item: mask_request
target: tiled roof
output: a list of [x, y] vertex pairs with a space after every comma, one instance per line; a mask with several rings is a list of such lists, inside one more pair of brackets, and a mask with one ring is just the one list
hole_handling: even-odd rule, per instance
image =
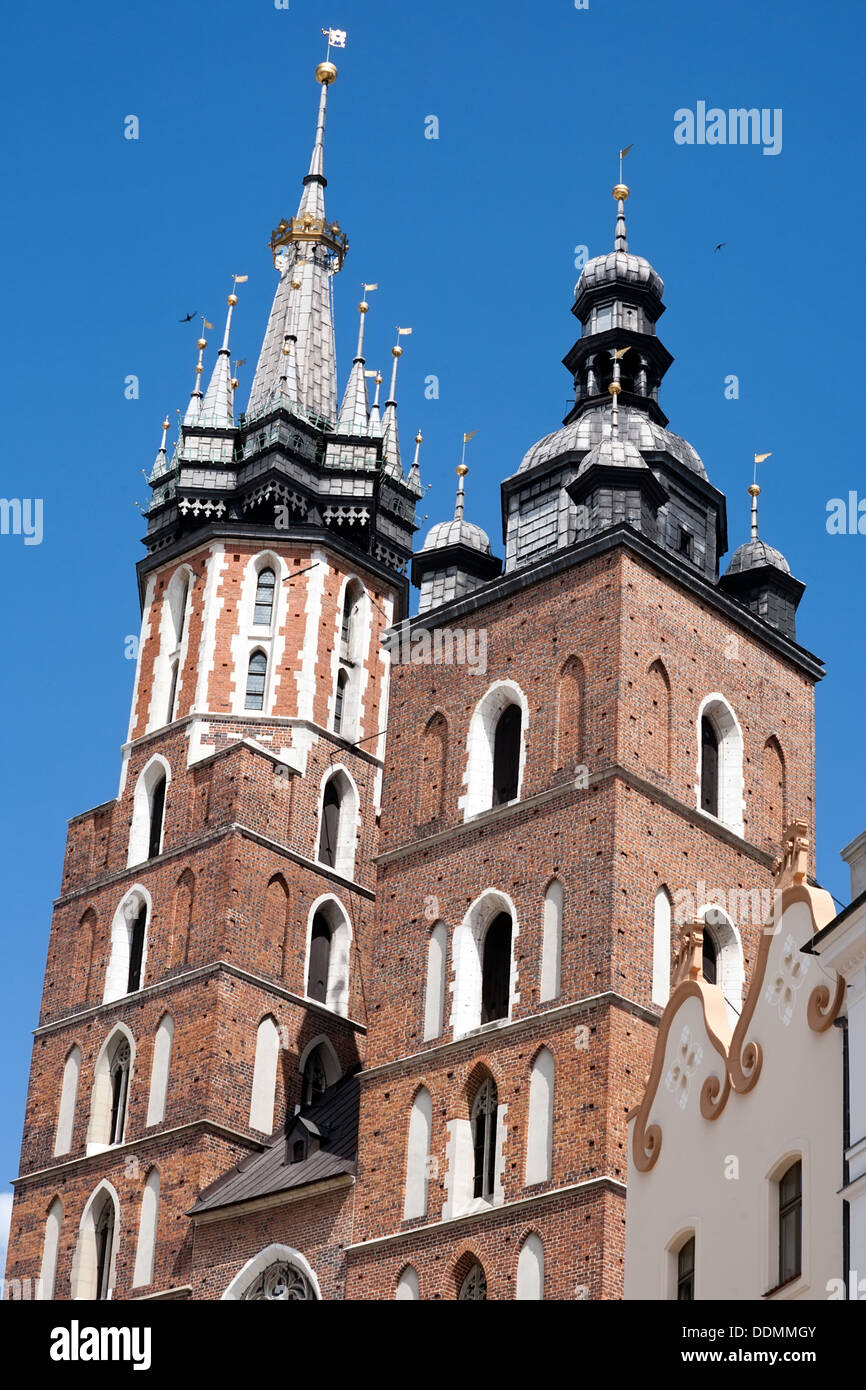
[[[287, 1124], [271, 1137], [264, 1150], [241, 1160], [227, 1173], [203, 1190], [190, 1213], [194, 1215], [311, 1184], [343, 1174], [355, 1174], [356, 1164], [360, 1084], [355, 1074], [343, 1078], [327, 1090], [317, 1102], [291, 1117]], [[290, 1162], [291, 1137], [299, 1122], [307, 1121], [322, 1135], [321, 1147], [299, 1163]]]

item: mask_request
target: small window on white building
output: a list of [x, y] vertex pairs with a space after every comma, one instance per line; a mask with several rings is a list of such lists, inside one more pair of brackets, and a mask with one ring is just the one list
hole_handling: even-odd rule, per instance
[[803, 1201], [802, 1161], [797, 1159], [786, 1167], [777, 1180], [778, 1260], [778, 1285], [784, 1284], [802, 1274], [802, 1223]]
[[695, 1301], [695, 1238], [693, 1233], [684, 1240], [675, 1254], [676, 1266], [676, 1300], [681, 1301]]

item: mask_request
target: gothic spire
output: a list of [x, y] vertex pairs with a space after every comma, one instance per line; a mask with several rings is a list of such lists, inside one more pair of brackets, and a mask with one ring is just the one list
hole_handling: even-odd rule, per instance
[[403, 351], [399, 343], [400, 337], [411, 333], [411, 328], [401, 328], [397, 327], [398, 341], [392, 349], [393, 362], [389, 396], [386, 402], [383, 420], [384, 443], [383, 447], [384, 465], [386, 471], [401, 479], [403, 474], [400, 451], [396, 407], [396, 383], [398, 363]]
[[371, 435], [380, 435], [382, 431], [382, 424], [380, 414], [379, 400], [380, 390], [383, 380], [381, 373], [377, 370], [371, 374], [375, 380], [375, 389], [374, 398], [369, 415], [369, 425]]
[[[210, 428], [233, 428], [234, 422], [232, 377], [231, 373], [229, 339], [233, 311], [239, 299], [234, 291], [227, 297], [228, 308], [223, 340], [207, 391], [202, 402], [197, 423]], [[245, 277], [233, 277], [235, 283], [246, 281]]]
[[[364, 350], [364, 335], [366, 315], [369, 309], [369, 304], [365, 297], [358, 305], [360, 319], [357, 349], [341, 406], [338, 425], [338, 429], [341, 434], [367, 434], [369, 419], [369, 406], [366, 381]], [[363, 288], [365, 293], [378, 287], [365, 284]]]
[[414, 489], [418, 497], [423, 495], [421, 484], [420, 471], [420, 446], [422, 442], [422, 435], [420, 431], [415, 435], [415, 452], [412, 464], [407, 479], [407, 483], [410, 488]]
[[341, 268], [349, 244], [338, 223], [325, 220], [324, 135], [328, 88], [336, 80], [337, 70], [332, 62], [319, 63], [315, 75], [321, 89], [313, 149], [296, 217], [281, 220], [270, 239], [274, 265], [281, 272], [250, 394], [248, 413], [252, 417], [270, 408], [275, 395], [280, 393], [283, 348], [292, 309], [290, 290], [294, 279], [300, 280], [299, 306], [295, 323], [298, 388], [297, 407], [310, 414], [333, 422], [337, 416], [337, 389], [330, 280]]
[[167, 432], [170, 425], [170, 421], [167, 415], [162, 422], [162, 436], [160, 445], [154, 463], [150, 477], [154, 479], [162, 475], [166, 470], [166, 444]]
[[[207, 346], [207, 340], [202, 336], [197, 340], [198, 358], [195, 368], [194, 384], [189, 403], [183, 421], [184, 425], [197, 425], [200, 416], [203, 398], [201, 387], [201, 378], [203, 371], [203, 353]], [[203, 318], [203, 330], [212, 326]]]

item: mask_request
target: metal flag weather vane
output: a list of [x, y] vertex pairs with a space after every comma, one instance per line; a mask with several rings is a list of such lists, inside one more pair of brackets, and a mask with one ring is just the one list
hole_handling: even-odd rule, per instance
[[633, 146], [634, 141], [625, 147], [619, 150], [619, 183], [622, 184], [622, 163], [624, 158], [626, 157]]
[[753, 479], [753, 483], [757, 483], [757, 465], [769, 459], [772, 455], [772, 451], [761, 454], [754, 454]]
[[328, 61], [331, 47], [345, 49], [347, 36], [346, 31], [332, 28], [322, 28], [321, 33], [325, 36], [327, 41], [326, 54], [326, 61]]
[[478, 432], [477, 429], [463, 434], [463, 443], [461, 459], [461, 466], [465, 466], [465, 460], [466, 446]]

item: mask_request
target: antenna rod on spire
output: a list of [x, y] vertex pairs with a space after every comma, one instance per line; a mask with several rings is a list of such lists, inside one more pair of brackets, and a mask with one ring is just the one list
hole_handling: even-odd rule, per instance
[[751, 515], [750, 540], [755, 541], [759, 540], [758, 519], [758, 497], [762, 491], [757, 482], [757, 466], [773, 455], [769, 452], [762, 454], [755, 454], [753, 465], [753, 482], [748, 489], [751, 499]]
[[366, 313], [369, 311], [369, 304], [366, 298], [367, 293], [378, 289], [378, 283], [362, 283], [363, 298], [358, 307], [360, 318], [358, 340], [355, 361], [363, 361], [363, 345]]
[[625, 215], [625, 202], [629, 196], [629, 187], [622, 182], [622, 162], [633, 146], [633, 142], [619, 152], [619, 181], [612, 191], [612, 195], [617, 201], [618, 207], [615, 234], [615, 251], [628, 251]]
[[397, 326], [396, 330], [398, 337], [398, 342], [392, 349], [392, 356], [393, 360], [391, 381], [388, 400], [386, 404], [396, 405], [396, 384], [397, 370], [399, 359], [402, 355], [403, 350], [399, 342], [401, 336], [409, 335], [413, 332], [411, 327], [406, 328]]

